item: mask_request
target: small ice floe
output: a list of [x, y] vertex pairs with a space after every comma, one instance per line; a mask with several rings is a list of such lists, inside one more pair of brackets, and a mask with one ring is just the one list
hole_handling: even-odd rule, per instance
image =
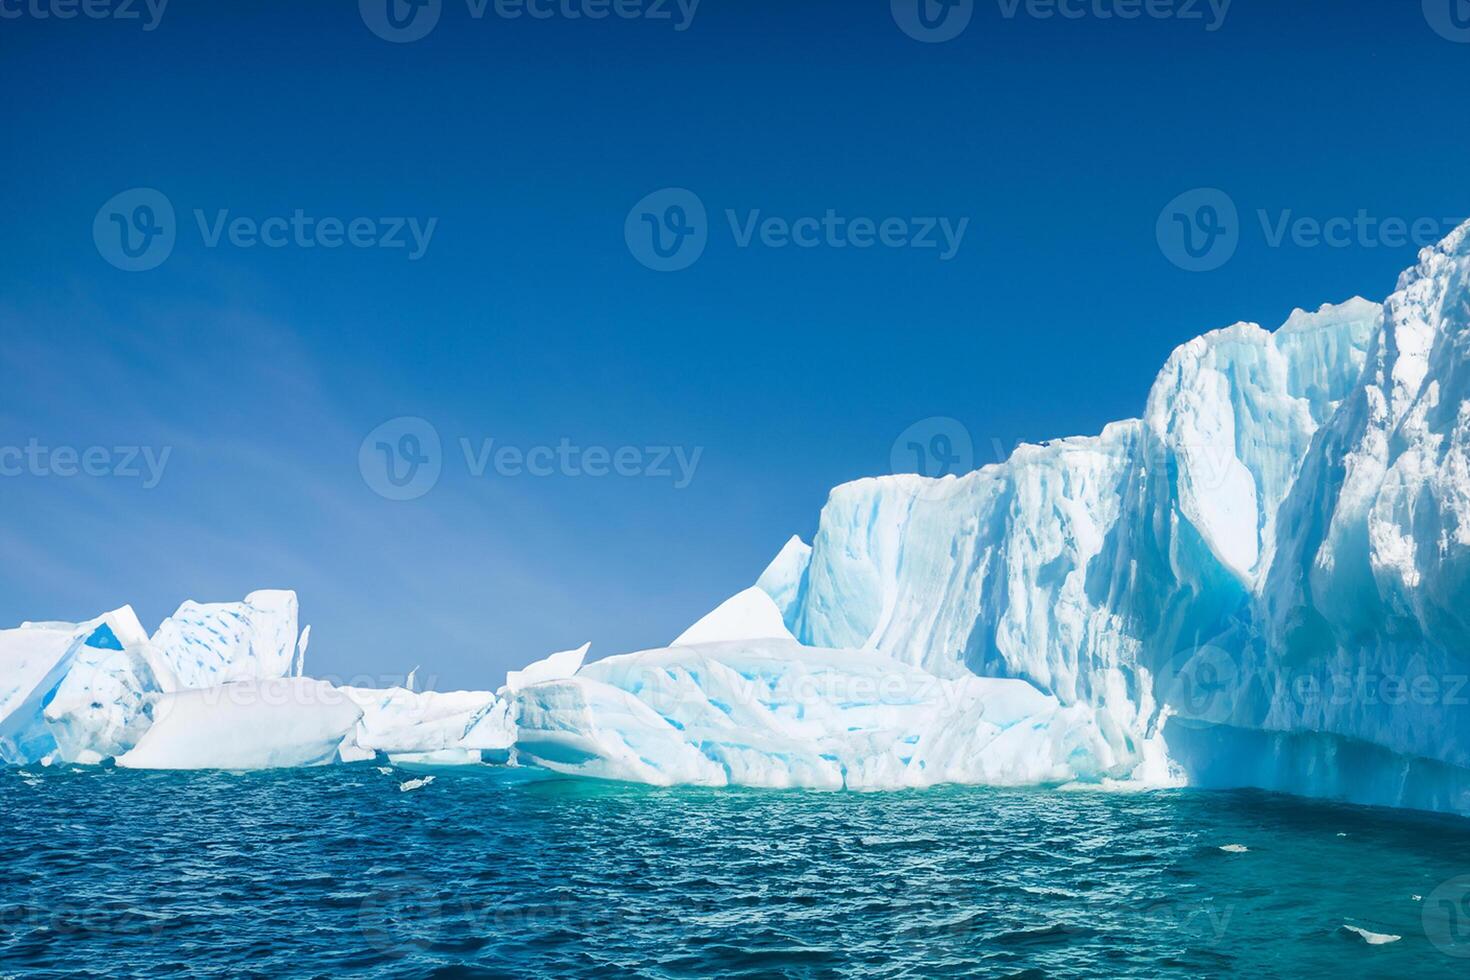
[[383, 775], [391, 775], [394, 771], [392, 767], [384, 766], [376, 767], [378, 772]]
[[1339, 832], [1335, 835], [1340, 838], [1348, 837], [1348, 834], [1344, 832]]
[[407, 781], [400, 784], [399, 788], [401, 792], [409, 792], [423, 787], [428, 785], [434, 781], [436, 777], [432, 776], [427, 776], [422, 778]]
[[1356, 936], [1363, 942], [1369, 945], [1383, 945], [1399, 941], [1402, 937], [1398, 935], [1372, 932], [1353, 925], [1343, 924], [1341, 930]]
[[1417, 902], [1422, 902], [1422, 895], [1416, 894], [1412, 894], [1410, 897], [1412, 901]]
[[1249, 848], [1244, 845], [1236, 843], [1223, 845], [1218, 848], [1221, 852], [1231, 853], [1245, 853], [1249, 852]]

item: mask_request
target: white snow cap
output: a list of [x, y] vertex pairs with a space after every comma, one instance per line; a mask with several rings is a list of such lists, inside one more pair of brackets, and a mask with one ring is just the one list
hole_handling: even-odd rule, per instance
[[580, 670], [590, 647], [590, 642], [575, 650], [559, 652], [533, 663], [519, 671], [511, 671], [507, 673], [505, 687], [508, 691], [513, 693], [542, 682], [572, 677]]
[[761, 639], [795, 639], [786, 627], [780, 610], [770, 596], [760, 587], [752, 587], [733, 596], [682, 633], [670, 646], [688, 646], [705, 643]]

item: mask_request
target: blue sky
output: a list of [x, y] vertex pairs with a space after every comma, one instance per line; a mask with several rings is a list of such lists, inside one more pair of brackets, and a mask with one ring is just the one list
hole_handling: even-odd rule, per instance
[[[1140, 411], [1153, 374], [1174, 346], [1205, 330], [1242, 319], [1279, 324], [1294, 306], [1383, 296], [1416, 251], [1384, 219], [1442, 221], [1470, 214], [1463, 95], [1470, 47], [1418, 5], [1236, 0], [1220, 19], [1207, 3], [1169, 4], [1174, 17], [1103, 17], [1119, 0], [1090, 0], [1078, 18], [1032, 16], [1047, 9], [976, 2], [967, 28], [945, 43], [922, 43], [899, 28], [889, 2], [702, 0], [691, 18], [474, 17], [465, 0], [445, 0], [427, 36], [390, 44], [367, 27], [358, 4], [259, 2], [236, 8], [176, 2], [149, 28], [136, 19], [40, 17], [56, 0], [5, 0], [0, 75], [9, 91], [1, 146], [0, 446], [64, 451], [0, 477], [0, 621], [82, 617], [130, 601], [151, 628], [183, 599], [230, 600], [262, 586], [300, 591], [305, 620], [315, 624], [310, 670], [341, 677], [389, 678], [419, 663], [438, 687], [494, 686], [507, 668], [588, 640], [601, 655], [663, 643], [721, 599], [749, 584], [792, 532], [810, 537], [829, 487], [891, 470], [894, 440], [931, 417], [953, 417], [991, 462], [997, 445], [1091, 432]], [[442, 446], [437, 483], [417, 499], [397, 501], [374, 492], [359, 451], [378, 425], [401, 416], [430, 423]], [[1210, 271], [1186, 271], [1157, 237], [1162, 209], [1178, 194], [1213, 187], [1235, 208], [1234, 252]], [[681, 187], [706, 211], [699, 258], [678, 272], [640, 263], [627, 228], [650, 193]], [[537, 447], [635, 452], [625, 472], [653, 470], [664, 448], [698, 460], [684, 486], [677, 476], [471, 470], [487, 439], [525, 455]], [[98, 247], [93, 228], [136, 217], [136, 197], [106, 208], [116, 194], [151, 187], [174, 209], [172, 251], [148, 271], [125, 271]], [[853, 243], [887, 222], [894, 243], [965, 224], [952, 256], [944, 249]], [[156, 486], [118, 447], [169, 453]], [[324, 246], [356, 219], [361, 240], [405, 241], [405, 247]], [[308, 248], [282, 230], [298, 211], [326, 236]], [[1353, 221], [1332, 245], [1297, 221]], [[140, 475], [66, 476], [69, 447], [98, 471]], [[784, 221], [814, 247], [780, 246]], [[416, 250], [405, 218], [432, 231]], [[815, 230], [830, 211], [843, 231]], [[644, 211], [662, 222], [669, 197]]]

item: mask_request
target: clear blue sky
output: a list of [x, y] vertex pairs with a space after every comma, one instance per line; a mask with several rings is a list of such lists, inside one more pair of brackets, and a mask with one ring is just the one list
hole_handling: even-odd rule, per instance
[[[441, 687], [496, 686], [506, 668], [589, 639], [600, 656], [661, 643], [754, 577], [792, 532], [809, 538], [830, 486], [888, 470], [895, 436], [930, 415], [960, 419], [988, 462], [992, 445], [1086, 433], [1140, 411], [1151, 378], [1174, 345], [1242, 318], [1276, 326], [1293, 307], [1388, 293], [1414, 247], [1271, 245], [1256, 216], [1447, 218], [1469, 214], [1470, 124], [1463, 113], [1470, 47], [1435, 33], [1417, 3], [1236, 0], [1217, 31], [1185, 19], [1007, 18], [998, 0], [977, 3], [967, 30], [948, 43], [922, 44], [897, 28], [888, 0], [704, 0], [686, 31], [668, 21], [471, 18], [464, 0], [446, 0], [433, 32], [411, 44], [382, 41], [347, 0], [169, 5], [153, 31], [120, 19], [38, 19], [49, 0], [4, 0], [20, 17], [0, 20], [0, 77], [8, 94], [1, 146], [0, 445], [170, 449], [162, 481], [34, 473], [0, 477], [0, 621], [83, 617], [131, 601], [150, 628], [184, 599], [227, 600], [264, 586], [296, 588], [314, 632], [312, 672], [388, 678], [417, 664]], [[459, 439], [516, 446], [676, 446], [703, 449], [692, 483], [644, 477], [470, 475]], [[923, 248], [739, 247], [724, 211], [741, 216], [970, 219], [951, 261]], [[427, 249], [206, 246], [193, 211], [207, 215], [438, 219]], [[443, 440], [442, 476], [429, 493], [404, 503], [377, 496], [362, 477], [358, 449], [375, 426], [399, 415], [429, 419]], [[688, 188], [708, 210], [708, 248], [689, 269], [652, 272], [630, 254], [624, 224], [636, 201], [664, 187]], [[1221, 188], [1240, 210], [1239, 249], [1220, 269], [1190, 273], [1171, 263], [1155, 238], [1161, 208], [1197, 187]], [[174, 251], [150, 272], [116, 269], [94, 244], [94, 220], [112, 196], [138, 186], [160, 190], [177, 213]]]

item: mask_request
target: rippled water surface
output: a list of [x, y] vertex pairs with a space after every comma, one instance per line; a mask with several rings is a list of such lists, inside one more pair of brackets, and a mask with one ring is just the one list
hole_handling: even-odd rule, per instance
[[[503, 771], [444, 771], [421, 789], [399, 790], [415, 773], [368, 766], [259, 774], [157, 774], [117, 771], [0, 771], [0, 978], [87, 969], [111, 976], [199, 974], [565, 977], [828, 976], [1466, 976], [1470, 967], [1470, 865], [1470, 823], [1247, 794], [946, 790], [871, 795], [651, 789], [527, 778]], [[1344, 925], [1402, 939], [1372, 946]]]

